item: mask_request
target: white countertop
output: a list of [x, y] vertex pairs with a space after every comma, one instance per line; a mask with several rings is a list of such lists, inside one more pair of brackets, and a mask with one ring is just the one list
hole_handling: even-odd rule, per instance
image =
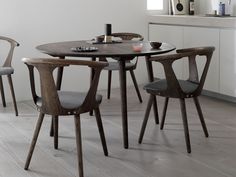
[[209, 27], [226, 28], [236, 28], [236, 17], [209, 17], [198, 15], [191, 16], [189, 15], [149, 15], [148, 18], [148, 23], [160, 24], [173, 25], [195, 26]]

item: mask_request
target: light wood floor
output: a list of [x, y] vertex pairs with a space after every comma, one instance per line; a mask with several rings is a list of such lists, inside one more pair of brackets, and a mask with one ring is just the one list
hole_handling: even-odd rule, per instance
[[[205, 138], [192, 100], [187, 100], [187, 106], [190, 130], [190, 134], [192, 149], [192, 153], [188, 154], [186, 151], [182, 122], [178, 100], [170, 100], [169, 108], [167, 112], [166, 124], [163, 131], [159, 131], [159, 125], [155, 125], [152, 112], [149, 120], [143, 142], [140, 146], [138, 143], [138, 137], [147, 102], [147, 94], [142, 91], [144, 102], [140, 105], [133, 88], [129, 88], [128, 95], [129, 135], [130, 149], [127, 150], [123, 149], [119, 89], [112, 89], [111, 101], [106, 99], [106, 95], [104, 91], [99, 91], [104, 95], [101, 110], [109, 153], [109, 157], [104, 157], [94, 117], [91, 117], [86, 114], [82, 115], [82, 125], [83, 147], [85, 176], [88, 177], [236, 177], [236, 105], [229, 103], [205, 97], [199, 97], [210, 135], [209, 138]], [[4, 109], [0, 104], [0, 177], [73, 177], [78, 175], [76, 160], [76, 150], [74, 130], [74, 122], [72, 117], [62, 117], [60, 121], [59, 138], [59, 150], [53, 150], [53, 140], [49, 135], [50, 119], [45, 119], [31, 163], [29, 171], [25, 171], [23, 168], [37, 118], [38, 112], [35, 110], [31, 101], [18, 102], [19, 113], [19, 117], [15, 117], [12, 105], [8, 105]], [[163, 99], [158, 97], [159, 113], [163, 105]]]

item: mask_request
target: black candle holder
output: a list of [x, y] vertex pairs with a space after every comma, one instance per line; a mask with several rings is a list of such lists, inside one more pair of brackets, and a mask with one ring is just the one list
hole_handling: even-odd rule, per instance
[[105, 34], [106, 36], [110, 36], [112, 32], [112, 25], [110, 24], [105, 24]]

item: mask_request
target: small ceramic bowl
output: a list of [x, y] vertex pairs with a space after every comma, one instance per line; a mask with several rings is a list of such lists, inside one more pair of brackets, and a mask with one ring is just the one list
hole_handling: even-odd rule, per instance
[[161, 47], [162, 43], [161, 42], [157, 42], [151, 41], [150, 44], [153, 49], [157, 49]]

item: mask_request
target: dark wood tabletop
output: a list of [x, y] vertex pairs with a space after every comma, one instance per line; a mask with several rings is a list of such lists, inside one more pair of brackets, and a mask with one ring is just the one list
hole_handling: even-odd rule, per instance
[[[145, 56], [149, 80], [149, 81], [153, 81], [153, 74], [152, 65], [149, 60], [150, 56], [169, 52], [175, 50], [175, 46], [171, 44], [163, 43], [160, 48], [154, 49], [150, 46], [150, 42], [146, 41], [126, 41], [122, 40], [124, 41], [120, 41], [113, 43], [109, 43], [93, 44], [93, 41], [72, 41], [52, 43], [45, 44], [35, 47], [40, 51], [46, 54], [63, 59], [67, 57], [90, 57], [94, 61], [100, 57], [111, 57], [116, 59], [119, 63], [120, 68], [119, 72], [120, 78], [120, 84], [121, 104], [122, 122], [123, 134], [124, 148], [129, 148], [128, 135], [128, 121], [127, 108], [126, 75], [125, 64], [127, 60], [131, 60], [137, 56]], [[98, 49], [96, 51], [84, 52], [76, 52], [72, 50], [72, 48], [81, 47], [94, 47]], [[58, 68], [57, 87], [58, 91], [60, 89], [61, 85], [63, 71], [63, 67]], [[157, 103], [155, 98], [153, 101], [153, 109], [155, 117], [156, 122], [158, 123], [158, 118]], [[135, 52], [133, 49], [133, 45], [137, 44], [142, 43], [142, 47], [141, 51]], [[91, 70], [91, 80], [93, 77], [93, 70]]]
[[[105, 43], [99, 44], [95, 44], [94, 45], [92, 41], [67, 41], [65, 42], [61, 42], [44, 44], [36, 47], [38, 50], [44, 53], [57, 57], [63, 57], [68, 56], [73, 57], [117, 57], [122, 59], [122, 58], [138, 56], [143, 56], [159, 54], [164, 53], [171, 51], [175, 49], [175, 46], [171, 45], [172, 44], [163, 43], [161, 47], [158, 49], [152, 49], [149, 42], [147, 41], [121, 41], [121, 43], [103, 44]], [[77, 47], [81, 47], [79, 46], [88, 47], [95, 47], [99, 50], [96, 51], [88, 52], [75, 52], [70, 49]], [[132, 48], [135, 43], [142, 43], [143, 46], [141, 51], [137, 52], [133, 51], [133, 48]]]

